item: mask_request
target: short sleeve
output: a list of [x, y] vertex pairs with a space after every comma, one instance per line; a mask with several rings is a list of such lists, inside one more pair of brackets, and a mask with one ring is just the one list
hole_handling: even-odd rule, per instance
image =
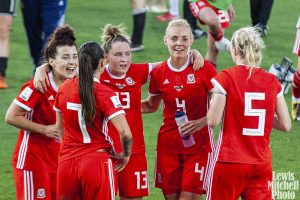
[[13, 102], [24, 109], [28, 111], [31, 111], [41, 100], [43, 95], [39, 91], [34, 88], [32, 81], [30, 81], [23, 85], [18, 95], [14, 100]]
[[157, 69], [159, 68], [157, 68], [151, 72], [150, 75], [149, 91], [149, 95], [151, 96], [160, 95], [161, 92], [159, 91], [158, 84], [158, 71]]
[[212, 79], [211, 80], [211, 81], [215, 88], [217, 88], [225, 95], [227, 95], [227, 93], [229, 85], [228, 76], [226, 72], [224, 71], [223, 71], [220, 73]]
[[211, 79], [215, 77], [217, 74], [217, 72], [214, 66], [211, 64], [207, 62], [205, 62], [205, 63], [204, 69], [206, 70], [205, 73], [205, 84], [209, 92], [210, 91], [214, 88], [214, 86], [211, 81]]
[[276, 79], [275, 80], [276, 83], [275, 83], [277, 86], [277, 98], [283, 95], [284, 89], [283, 85], [281, 85], [279, 81]]
[[[101, 110], [108, 119], [109, 120], [116, 116], [120, 114], [125, 114], [125, 111], [124, 111], [120, 102], [119, 99], [114, 91], [106, 87], [104, 88], [106, 89], [97, 89], [96, 104], [99, 103], [101, 108]], [[98, 86], [101, 87], [100, 83]], [[104, 87], [103, 84], [102, 87]]]
[[132, 67], [134, 67], [134, 68], [138, 75], [140, 79], [141, 83], [141, 84], [145, 84], [148, 81], [149, 75], [152, 70], [152, 64], [150, 63], [141, 63], [137, 64], [132, 64], [131, 68]]

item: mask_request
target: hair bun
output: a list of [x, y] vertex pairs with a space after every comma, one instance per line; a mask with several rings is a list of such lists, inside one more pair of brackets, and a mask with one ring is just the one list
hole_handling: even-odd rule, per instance
[[127, 35], [126, 30], [126, 28], [124, 24], [122, 24], [115, 26], [111, 24], [107, 24], [103, 29], [102, 38], [101, 36], [102, 42], [106, 42], [110, 40], [111, 40], [119, 35]]
[[57, 28], [54, 34], [54, 40], [61, 41], [66, 40], [66, 39], [70, 40], [74, 42], [76, 41], [74, 30], [68, 25], [63, 25], [65, 26], [59, 27]]

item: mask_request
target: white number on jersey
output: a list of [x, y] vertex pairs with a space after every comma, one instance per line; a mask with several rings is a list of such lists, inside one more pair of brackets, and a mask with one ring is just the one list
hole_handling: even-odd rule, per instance
[[137, 189], [147, 189], [148, 187], [148, 180], [147, 171], [143, 171], [139, 172], [135, 172], [137, 183]]
[[227, 11], [222, 10], [218, 10], [218, 15], [220, 23], [222, 23], [229, 22], [229, 16]]
[[77, 111], [78, 115], [78, 120], [79, 124], [83, 137], [83, 143], [91, 143], [91, 141], [88, 131], [87, 132], [85, 121], [83, 117], [82, 116], [82, 109], [81, 104], [78, 104], [67, 102], [67, 109]]
[[178, 109], [186, 113], [185, 99], [184, 101], [183, 99], [180, 103], [180, 101], [177, 97], [175, 100], [176, 100], [176, 106], [178, 111]]
[[116, 93], [118, 97], [121, 102], [123, 109], [129, 109], [130, 107], [130, 96], [129, 92], [116, 92]]
[[243, 128], [243, 132], [242, 133], [243, 135], [252, 136], [263, 136], [264, 134], [265, 120], [266, 114], [266, 110], [264, 109], [253, 109], [252, 106], [252, 101], [255, 100], [265, 100], [265, 93], [260, 93], [246, 92], [245, 95], [245, 106], [244, 115], [247, 116], [251, 116], [258, 117], [258, 128]]
[[195, 173], [200, 173], [200, 181], [203, 181], [204, 171], [204, 170], [205, 169], [203, 165], [200, 170], [199, 167], [199, 163], [195, 163]]

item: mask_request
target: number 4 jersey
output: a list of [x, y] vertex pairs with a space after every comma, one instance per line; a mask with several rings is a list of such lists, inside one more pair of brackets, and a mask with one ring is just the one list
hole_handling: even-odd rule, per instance
[[282, 87], [276, 77], [260, 68], [254, 68], [251, 70], [247, 66], [239, 65], [223, 71], [211, 80], [215, 87], [219, 88], [226, 97], [226, 102], [225, 111], [223, 117], [223, 121], [216, 150], [218, 161], [239, 163], [252, 164], [264, 164], [271, 163], [271, 151], [269, 145], [277, 97], [283, 95]]

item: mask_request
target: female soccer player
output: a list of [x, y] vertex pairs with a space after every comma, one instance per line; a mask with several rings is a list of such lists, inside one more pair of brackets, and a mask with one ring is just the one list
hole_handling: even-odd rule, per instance
[[211, 80], [214, 85], [214, 94], [210, 108], [207, 114], [208, 125], [214, 127], [219, 123], [222, 117], [222, 125], [217, 145], [214, 154], [214, 161], [211, 167], [212, 170], [209, 176], [207, 195], [206, 199], [221, 200], [231, 200], [240, 198], [250, 200], [261, 200], [272, 199], [272, 189], [270, 185], [272, 184], [272, 157], [270, 147], [270, 135], [272, 128], [287, 132], [291, 127], [291, 123], [287, 106], [284, 99], [282, 87], [275, 76], [265, 71], [259, 67], [262, 59], [262, 50], [264, 46], [264, 42], [254, 28], [250, 27], [246, 27], [238, 30], [234, 33], [231, 42], [232, 47], [231, 52], [232, 58], [236, 66], [223, 71]]
[[111, 121], [116, 128], [120, 136], [123, 147], [123, 152], [117, 155], [113, 156], [117, 161], [115, 168], [122, 171], [128, 161], [131, 151], [132, 136], [121, 105], [115, 92], [100, 83], [99, 79], [104, 69], [104, 50], [95, 42], [87, 42], [81, 46], [79, 53], [79, 78], [72, 79], [64, 83], [59, 90], [55, 99], [54, 108], [57, 112], [56, 117], [56, 122], [62, 142], [59, 154], [58, 163], [57, 199], [100, 199], [107, 200], [114, 199], [114, 183], [112, 163], [110, 157], [110, 152], [114, 151], [113, 141], [108, 133], [107, 122]]
[[[209, 153], [212, 150], [213, 136], [208, 127], [206, 121], [206, 114], [208, 109], [209, 97], [209, 93], [213, 87], [210, 81], [217, 73], [215, 69], [212, 65], [205, 61], [203, 67], [197, 71], [194, 71], [191, 66], [188, 51], [193, 42], [191, 29], [188, 23], [182, 19], [170, 21], [165, 33], [164, 42], [170, 53], [170, 58], [159, 66], [152, 70], [149, 88], [149, 95], [147, 99], [142, 101], [142, 113], [148, 113], [155, 112], [158, 108], [162, 99], [164, 104], [163, 110], [164, 114], [163, 124], [159, 131], [157, 145], [157, 153], [155, 173], [155, 186], [162, 189], [165, 199], [169, 200], [182, 199], [200, 199], [201, 194], [203, 194], [203, 182]], [[180, 127], [182, 134], [188, 134], [193, 136], [195, 141], [194, 145], [190, 147], [184, 147], [175, 120], [175, 114], [177, 110], [184, 111], [189, 121]]]
[[19, 94], [8, 109], [5, 119], [7, 123], [21, 129], [19, 134], [12, 160], [17, 199], [30, 199], [37, 198], [50, 199], [55, 199], [56, 187], [57, 158], [60, 145], [58, 133], [55, 127], [55, 113], [52, 107], [58, 89], [65, 80], [74, 77], [78, 63], [77, 52], [74, 33], [71, 27], [67, 26], [63, 26], [56, 29], [46, 44], [44, 54], [46, 61], [51, 65], [51, 71], [47, 74], [50, 84], [45, 93], [41, 93], [33, 87], [33, 80], [26, 82], [23, 86]]

